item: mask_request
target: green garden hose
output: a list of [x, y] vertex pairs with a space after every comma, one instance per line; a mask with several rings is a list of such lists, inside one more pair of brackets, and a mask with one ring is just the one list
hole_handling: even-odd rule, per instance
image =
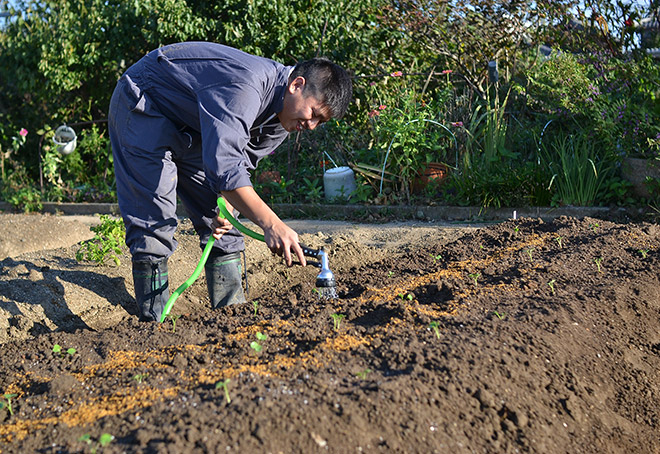
[[[192, 275], [180, 286], [172, 293], [165, 306], [160, 320], [161, 324], [167, 318], [175, 301], [181, 294], [185, 290], [198, 278], [210, 254], [215, 238], [210, 236], [201, 256], [200, 260]], [[225, 200], [220, 196], [217, 200], [219, 211], [219, 216], [226, 219], [241, 232], [259, 241], [265, 241], [264, 236], [245, 227], [232, 216], [227, 209]]]
[[[312, 249], [300, 244], [304, 255], [321, 260], [320, 266], [321, 272], [317, 278], [316, 283], [317, 287], [321, 289], [323, 295], [336, 299], [335, 283], [334, 276], [328, 266], [328, 261], [327, 254], [322, 249]], [[180, 286], [175, 290], [168, 300], [164, 308], [160, 321], [162, 323], [168, 316], [174, 303], [184, 290], [188, 288], [198, 277], [202, 270], [210, 254], [215, 238], [210, 236], [201, 256], [200, 260], [192, 275]], [[231, 213], [227, 210], [226, 203], [223, 197], [218, 197], [217, 202], [219, 210], [219, 217], [227, 219], [234, 227], [242, 233], [251, 237], [259, 241], [265, 242], [264, 235], [253, 231], [247, 228], [234, 218]]]

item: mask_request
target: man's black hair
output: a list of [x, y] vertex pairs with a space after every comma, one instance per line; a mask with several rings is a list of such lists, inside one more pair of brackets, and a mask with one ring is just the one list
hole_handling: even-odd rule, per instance
[[352, 83], [351, 78], [347, 71], [338, 65], [325, 58], [316, 58], [300, 62], [296, 65], [290, 76], [289, 81], [301, 76], [305, 78], [305, 96], [313, 96], [321, 102], [329, 109], [331, 117], [336, 118], [340, 118], [344, 116], [352, 99]]

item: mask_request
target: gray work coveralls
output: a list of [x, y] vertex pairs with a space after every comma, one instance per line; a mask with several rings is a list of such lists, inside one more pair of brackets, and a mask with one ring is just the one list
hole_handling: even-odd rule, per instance
[[[177, 225], [176, 208], [177, 194], [184, 205], [200, 238], [200, 244], [203, 248], [210, 235], [212, 221], [217, 212], [216, 200], [221, 191], [251, 185], [249, 171], [255, 168], [259, 160], [272, 152], [288, 135], [275, 115], [281, 111], [288, 77], [293, 68], [225, 46], [213, 43], [193, 42], [169, 45], [151, 52], [126, 71], [119, 81], [111, 100], [109, 115], [109, 128], [116, 174], [118, 203], [126, 226], [126, 242], [135, 261], [155, 262], [170, 257], [177, 245], [174, 234]], [[225, 254], [244, 250], [242, 235], [234, 228], [213, 245]]]

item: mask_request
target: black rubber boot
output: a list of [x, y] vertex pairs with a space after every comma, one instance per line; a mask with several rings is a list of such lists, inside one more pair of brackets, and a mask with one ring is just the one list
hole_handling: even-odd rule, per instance
[[212, 307], [214, 309], [226, 306], [232, 304], [245, 303], [246, 299], [243, 291], [241, 275], [241, 258], [239, 252], [224, 254], [213, 249], [205, 265], [205, 270], [207, 285]]
[[167, 258], [158, 262], [134, 261], [132, 271], [140, 321], [157, 321], [159, 322], [166, 304], [169, 298], [168, 271], [167, 264]]

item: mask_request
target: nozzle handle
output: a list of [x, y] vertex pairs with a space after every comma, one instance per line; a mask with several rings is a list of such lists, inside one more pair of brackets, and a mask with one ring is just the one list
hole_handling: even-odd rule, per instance
[[316, 258], [320, 258], [319, 257], [323, 249], [314, 249], [307, 246], [301, 243], [299, 243], [304, 255], [308, 257]]

